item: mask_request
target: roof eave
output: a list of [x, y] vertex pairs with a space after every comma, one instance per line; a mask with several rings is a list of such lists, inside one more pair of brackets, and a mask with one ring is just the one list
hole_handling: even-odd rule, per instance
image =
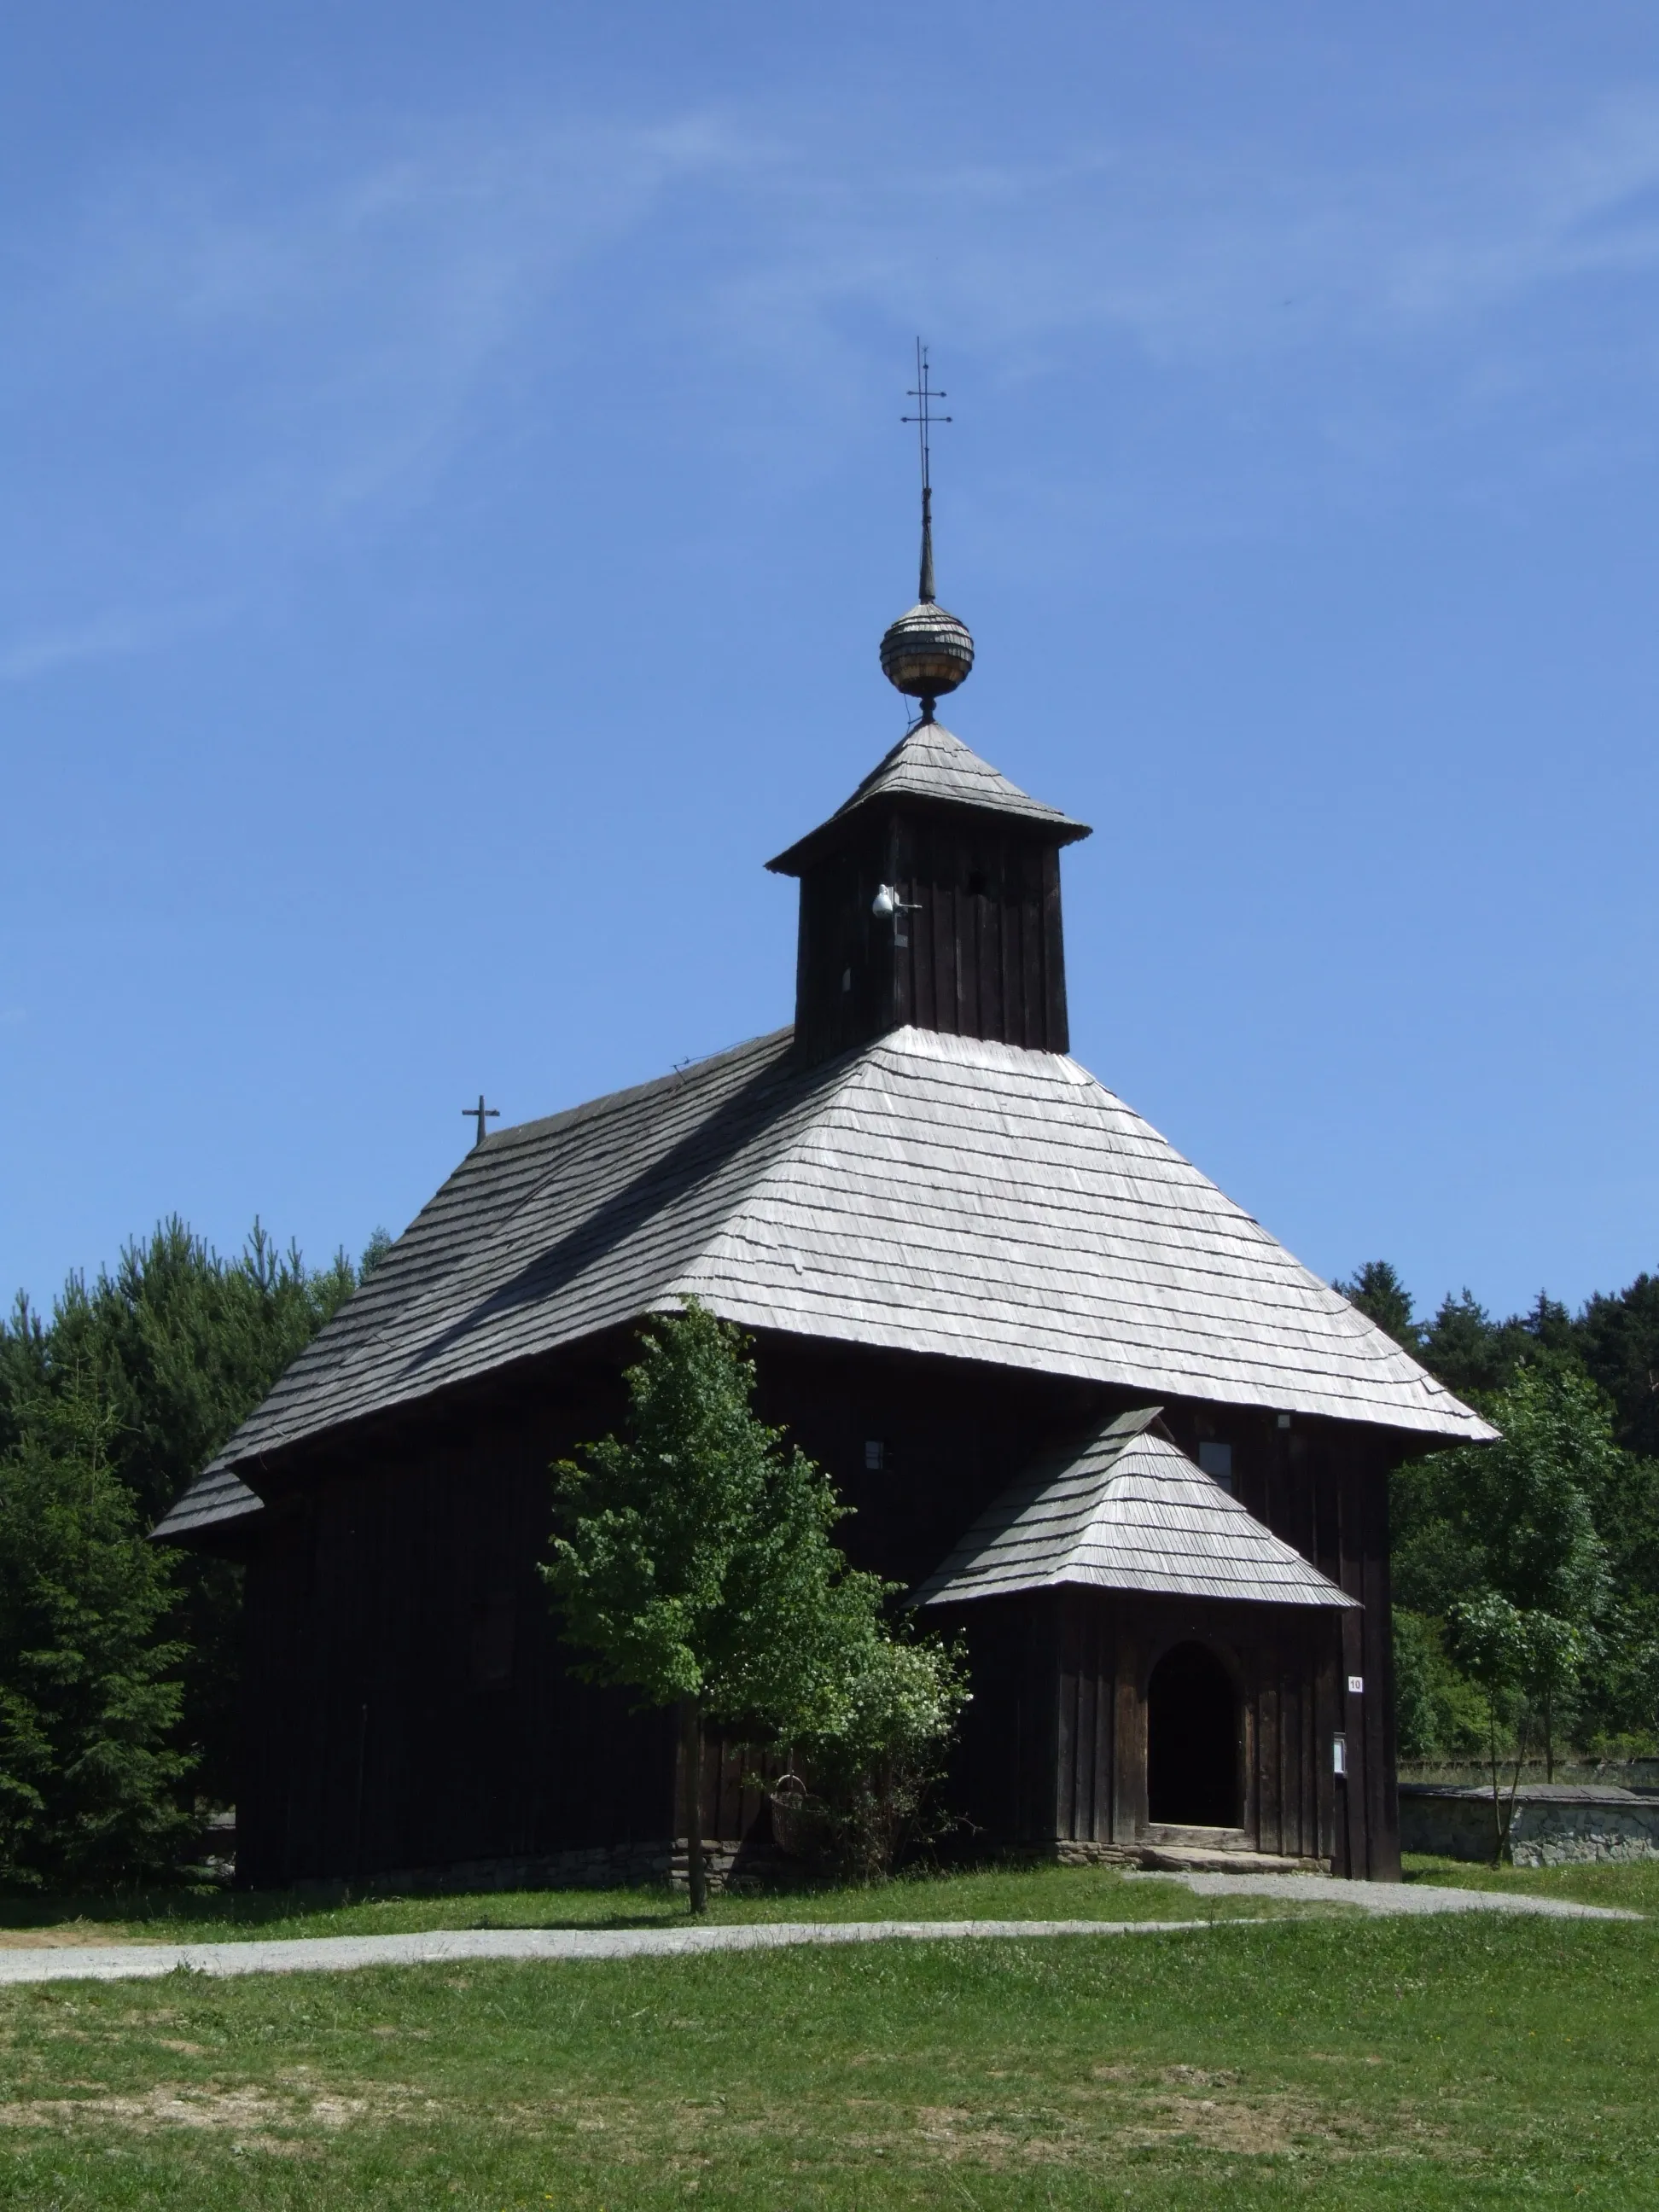
[[1068, 1587], [1110, 1592], [1123, 1596], [1190, 1601], [1200, 1595], [1212, 1602], [1334, 1610], [1364, 1610], [1363, 1603], [1332, 1583], [1328, 1591], [1311, 1591], [1304, 1596], [1284, 1593], [1199, 1593], [1185, 1584], [1173, 1583], [1161, 1589], [1145, 1583], [1119, 1583], [1072, 1568], [1054, 1574], [965, 1589], [950, 1583], [930, 1596], [927, 1584], [905, 1602], [915, 1610], [977, 1602], [996, 1598], [1025, 1596]]
[[1094, 835], [1091, 826], [1064, 816], [1047, 816], [999, 805], [984, 805], [963, 799], [885, 789], [854, 799], [764, 865], [769, 872], [799, 878], [812, 862], [840, 841], [840, 835], [882, 805], [897, 810], [988, 818], [1029, 834], [1034, 842], [1061, 848]]
[[[186, 1547], [258, 1518], [268, 1510], [265, 1500], [252, 1494], [246, 1499], [229, 1499], [222, 1504], [181, 1519], [179, 1506], [172, 1508], [149, 1533], [149, 1541], [161, 1545]], [[179, 1504], [182, 1505], [190, 1494], [187, 1490]]]

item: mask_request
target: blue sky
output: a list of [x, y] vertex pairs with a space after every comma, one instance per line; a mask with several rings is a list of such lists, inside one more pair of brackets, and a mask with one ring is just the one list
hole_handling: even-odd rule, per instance
[[0, 1283], [44, 1296], [170, 1209], [231, 1248], [257, 1213], [315, 1258], [407, 1220], [465, 1147], [471, 1096], [527, 1119], [779, 1024], [792, 1004], [794, 891], [760, 864], [837, 803], [903, 728], [874, 646], [914, 587], [915, 452], [897, 420], [920, 330], [957, 419], [936, 446], [939, 594], [975, 628], [981, 661], [946, 718], [1016, 781], [1097, 825], [1065, 861], [1075, 1053], [1322, 1274], [1392, 1255], [1425, 1304], [1465, 1284], [1497, 1309], [1619, 1285], [1659, 1262], [1655, 832], [1659, 784], [1659, 26], [1644, 6], [1173, 4], [796, 9], [753, 5], [94, 4], [20, 0], [0, 75], [1, 458]]

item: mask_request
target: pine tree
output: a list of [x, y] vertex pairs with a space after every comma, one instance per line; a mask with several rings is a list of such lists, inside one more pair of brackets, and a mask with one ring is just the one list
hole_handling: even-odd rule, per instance
[[180, 1645], [164, 1634], [173, 1596], [169, 1561], [146, 1540], [131, 1496], [109, 1463], [114, 1418], [83, 1376], [22, 1403], [19, 1437], [0, 1460], [0, 1881], [63, 1885], [126, 1880], [167, 1866], [191, 1824], [178, 1799], [190, 1763], [170, 1742], [181, 1711]]
[[[20, 1297], [9, 1327], [0, 1331], [0, 1447], [20, 1441], [54, 1399], [91, 1389], [108, 1425], [105, 1449], [109, 1471], [130, 1491], [144, 1530], [166, 1512], [355, 1285], [356, 1273], [343, 1253], [324, 1271], [309, 1271], [295, 1247], [281, 1252], [257, 1219], [242, 1254], [226, 1261], [173, 1216], [124, 1249], [113, 1272], [102, 1272], [92, 1286], [71, 1276], [47, 1324]], [[240, 1643], [240, 1569], [229, 1560], [186, 1553], [173, 1566], [178, 1605], [168, 1631], [183, 1644], [183, 1698], [175, 1747], [187, 1755], [193, 1788], [216, 1805], [234, 1800]]]
[[1351, 1282], [1338, 1282], [1333, 1286], [1404, 1348], [1414, 1353], [1419, 1352], [1423, 1331], [1414, 1318], [1412, 1297], [1391, 1262], [1374, 1260], [1363, 1265]]

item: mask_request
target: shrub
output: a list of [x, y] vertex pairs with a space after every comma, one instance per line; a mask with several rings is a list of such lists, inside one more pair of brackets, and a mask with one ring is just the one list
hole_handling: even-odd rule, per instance
[[960, 1713], [969, 1696], [964, 1653], [936, 1638], [894, 1632], [875, 1620], [850, 1672], [848, 1697], [836, 1727], [806, 1738], [798, 1747], [819, 1801], [823, 1849], [842, 1873], [855, 1881], [884, 1880], [906, 1847], [933, 1839], [928, 1817]]

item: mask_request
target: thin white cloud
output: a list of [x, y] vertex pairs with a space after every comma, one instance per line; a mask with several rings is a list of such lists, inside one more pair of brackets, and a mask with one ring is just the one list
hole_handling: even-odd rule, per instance
[[1024, 167], [936, 161], [822, 188], [822, 179], [799, 169], [772, 182], [789, 210], [777, 247], [732, 282], [726, 301], [759, 331], [853, 300], [877, 301], [903, 319], [927, 300], [933, 315], [991, 350], [1017, 354], [1047, 338], [1089, 329], [1117, 332], [1158, 360], [1210, 364], [1332, 342], [1386, 346], [1464, 336], [1486, 315], [1576, 278], [1650, 274], [1659, 264], [1659, 89], [1639, 89], [1603, 103], [1548, 139], [1458, 149], [1388, 166], [1317, 170], [1278, 154], [1163, 144], [1090, 148]]
[[[90, 483], [78, 537], [33, 528], [10, 560], [20, 613], [0, 667], [14, 681], [98, 657], [145, 650], [241, 603], [342, 531], [383, 529], [427, 498], [501, 404], [599, 343], [610, 258], [652, 244], [660, 315], [715, 358], [787, 360], [802, 410], [818, 408], [863, 343], [848, 325], [947, 330], [994, 375], [1040, 371], [1082, 339], [1124, 345], [1172, 373], [1266, 372], [1287, 358], [1442, 356], [1465, 408], [1502, 408], [1547, 371], [1516, 346], [1504, 320], [1571, 283], [1638, 284], [1659, 267], [1659, 89], [1636, 88], [1541, 137], [1418, 149], [1410, 164], [1313, 167], [1274, 149], [1114, 142], [1023, 163], [954, 157], [940, 135], [925, 159], [901, 151], [866, 118], [699, 113], [656, 125], [491, 118], [397, 125], [374, 148], [264, 149], [225, 175], [154, 167], [110, 180], [58, 234], [17, 248], [9, 398], [21, 418], [52, 423], [72, 456], [79, 419], [131, 391], [199, 407], [201, 435], [183, 439], [159, 489], [144, 474], [143, 402], [135, 398], [133, 487]], [[1384, 441], [1393, 397], [1353, 400], [1330, 433], [1333, 453]], [[70, 619], [27, 611], [39, 577], [52, 606], [83, 595], [89, 611]], [[1630, 337], [1647, 374], [1654, 339], [1645, 324]]]
[[174, 603], [146, 611], [139, 609], [112, 610], [84, 621], [19, 634], [0, 647], [0, 681], [16, 684], [80, 664], [159, 650], [191, 633], [212, 627], [231, 611], [232, 601], [222, 599], [192, 603]]
[[[6, 379], [11, 410], [36, 445], [55, 421], [70, 470], [78, 466], [78, 421], [148, 389], [172, 451], [163, 487], [140, 489], [125, 531], [101, 514], [57, 556], [70, 582], [53, 590], [52, 532], [35, 530], [13, 558], [15, 604], [42, 579], [52, 599], [101, 586], [102, 604], [79, 618], [25, 617], [0, 644], [0, 680], [35, 677], [77, 662], [150, 649], [244, 601], [295, 558], [341, 531], [393, 518], [428, 492], [471, 430], [481, 384], [569, 280], [641, 226], [677, 185], [741, 167], [747, 148], [719, 122], [693, 116], [658, 128], [543, 127], [504, 133], [476, 123], [398, 133], [402, 142], [356, 165], [274, 159], [230, 177], [151, 168], [106, 185], [59, 236], [13, 258], [37, 273]], [[123, 495], [118, 460], [114, 480], [92, 488], [114, 507]], [[198, 394], [199, 441], [178, 419]], [[130, 474], [142, 475], [147, 455], [136, 445]]]

